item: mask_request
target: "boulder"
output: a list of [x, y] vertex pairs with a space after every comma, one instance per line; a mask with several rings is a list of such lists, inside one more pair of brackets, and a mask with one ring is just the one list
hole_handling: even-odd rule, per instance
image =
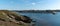
[[23, 17], [21, 17], [22, 21], [26, 23], [31, 23], [32, 19], [30, 17], [23, 15]]

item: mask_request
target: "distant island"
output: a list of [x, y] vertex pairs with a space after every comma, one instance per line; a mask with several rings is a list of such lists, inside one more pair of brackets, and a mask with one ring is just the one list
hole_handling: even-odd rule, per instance
[[13, 10], [17, 12], [28, 13], [26, 12], [31, 13], [47, 13], [56, 12], [60, 12], [60, 10], [20, 10], [22, 11]]
[[60, 12], [60, 10], [22, 10], [20, 11], [14, 10], [15, 12], [24, 13], [50, 13], [54, 15], [57, 13], [55, 12]]

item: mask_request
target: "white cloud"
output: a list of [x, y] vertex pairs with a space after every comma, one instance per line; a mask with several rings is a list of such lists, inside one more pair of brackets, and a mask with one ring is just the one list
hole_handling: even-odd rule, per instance
[[36, 3], [32, 3], [32, 5], [36, 5]]

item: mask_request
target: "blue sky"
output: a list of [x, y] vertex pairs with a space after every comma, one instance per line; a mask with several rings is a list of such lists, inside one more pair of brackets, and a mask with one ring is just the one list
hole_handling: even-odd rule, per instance
[[60, 9], [60, 0], [0, 0], [0, 10], [34, 10], [32, 9], [37, 10], [49, 10], [49, 9], [53, 10]]

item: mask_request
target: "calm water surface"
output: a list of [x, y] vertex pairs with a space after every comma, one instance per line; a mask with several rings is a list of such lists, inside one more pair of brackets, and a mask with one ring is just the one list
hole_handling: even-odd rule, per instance
[[41, 26], [41, 23], [46, 23], [50, 26], [50, 25], [53, 26], [60, 26], [60, 12], [58, 12], [54, 15], [49, 13], [20, 13], [21, 15], [25, 15], [31, 18], [35, 21], [36, 21], [36, 26]]

